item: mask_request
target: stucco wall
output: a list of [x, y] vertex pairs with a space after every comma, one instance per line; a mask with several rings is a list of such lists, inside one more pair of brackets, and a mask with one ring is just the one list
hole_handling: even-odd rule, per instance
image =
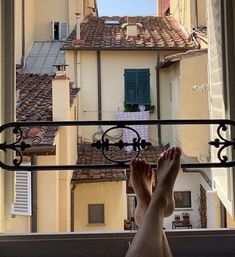
[[[208, 1], [208, 25], [209, 51], [208, 55], [209, 59], [209, 77], [210, 91], [209, 98], [210, 114], [210, 118], [215, 119], [222, 119], [226, 118], [225, 102], [223, 90], [223, 87], [225, 87], [225, 83], [223, 80], [222, 50], [222, 44], [221, 31], [222, 29], [220, 19], [221, 21], [221, 8], [220, 1], [216, 0], [212, 1]], [[213, 181], [214, 188], [216, 189], [220, 199], [232, 217], [234, 217], [234, 212], [233, 187], [231, 183], [233, 179], [232, 176], [232, 172], [228, 169], [224, 169], [221, 168], [217, 169], [212, 169]], [[217, 126], [211, 126], [211, 139], [217, 138]], [[211, 161], [218, 161], [217, 156], [217, 150], [214, 148], [212, 148], [211, 155]], [[223, 154], [230, 155], [228, 150], [223, 152]], [[228, 138], [230, 136], [227, 134]]]
[[[90, 183], [78, 184], [75, 190], [75, 204], [74, 221], [75, 227], [74, 231], [92, 231], [115, 230], [123, 230], [124, 219], [126, 219], [127, 215], [127, 203], [125, 182], [107, 182], [103, 183]], [[105, 224], [96, 226], [88, 224], [88, 204], [104, 204], [105, 208]]]
[[[138, 51], [101, 51], [101, 77], [102, 99], [102, 120], [117, 120], [117, 110], [124, 111], [124, 69], [129, 68], [135, 69], [142, 68], [149, 68], [150, 70], [151, 104], [156, 106], [156, 73], [155, 69], [156, 63], [156, 52]], [[70, 79], [77, 81], [77, 84], [81, 89], [78, 102], [79, 104], [79, 119], [84, 120], [98, 120], [98, 105], [97, 86], [98, 88], [97, 79], [97, 53], [94, 51], [81, 51], [79, 60], [74, 59], [75, 54], [71, 51], [66, 51], [66, 59], [69, 65], [68, 72]], [[98, 128], [91, 128], [87, 127], [81, 129], [82, 141], [90, 141], [93, 134], [99, 130]], [[150, 138], [156, 141], [156, 127], [150, 127]], [[78, 70], [72, 69], [74, 63], [78, 63]], [[156, 112], [151, 115], [151, 119], [156, 119], [157, 114]], [[78, 78], [75, 77], [77, 73]]]
[[186, 30], [187, 32], [191, 32], [193, 27], [202, 26], [206, 26], [206, 1], [204, 0], [197, 0], [197, 11], [198, 15], [196, 20], [196, 1], [194, 0], [183, 1], [175, 0], [171, 0], [170, 3], [170, 12], [183, 26]]
[[201, 176], [200, 174], [196, 173], [186, 173], [181, 170], [180, 170], [174, 187], [174, 191], [191, 191], [191, 201], [192, 207], [190, 208], [175, 209], [175, 210], [172, 215], [164, 219], [164, 226], [168, 229], [172, 229], [172, 223], [175, 219], [175, 215], [180, 215], [182, 221], [182, 212], [186, 212], [190, 213], [190, 224], [191, 222], [193, 228], [200, 228], [200, 216], [199, 212], [200, 202], [199, 198], [200, 196], [200, 184], [204, 187], [206, 191], [211, 189], [210, 188], [209, 186], [206, 182]]
[[[207, 54], [197, 56], [184, 58], [173, 64], [168, 68], [160, 70], [161, 103], [161, 119], [205, 119], [209, 117], [208, 103], [207, 72]], [[209, 126], [162, 126], [162, 140], [163, 144], [169, 143], [173, 145], [180, 145], [182, 148], [185, 155], [197, 157], [200, 159], [199, 160], [206, 161], [205, 158], [209, 156], [208, 150], [209, 130]]]
[[[185, 58], [181, 60], [180, 65], [179, 92], [179, 100], [180, 102], [178, 119], [208, 119], [209, 117], [208, 103], [207, 72], [207, 54], [203, 54], [205, 55], [196, 56], [192, 58]], [[209, 138], [209, 126], [181, 126], [183, 127], [178, 127], [179, 135], [180, 136], [179, 140], [182, 146], [184, 153], [189, 156], [194, 156], [203, 162], [209, 157], [209, 148], [208, 144]]]

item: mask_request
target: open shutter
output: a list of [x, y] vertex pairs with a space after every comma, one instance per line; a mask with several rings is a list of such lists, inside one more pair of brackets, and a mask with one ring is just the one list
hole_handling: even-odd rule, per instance
[[60, 40], [65, 41], [67, 39], [68, 35], [68, 23], [66, 22], [60, 22], [60, 27], [59, 31], [60, 35]]
[[32, 211], [31, 188], [31, 172], [25, 171], [15, 171], [15, 201], [13, 205], [12, 206], [12, 214], [21, 215], [25, 215], [30, 216], [32, 215]]
[[51, 39], [54, 40], [55, 39], [54, 36], [54, 21], [52, 21], [51, 24]]
[[139, 70], [138, 71], [137, 87], [138, 95], [138, 104], [141, 105], [150, 105], [150, 73], [149, 69], [141, 69]]
[[137, 74], [136, 70], [129, 69], [125, 69], [124, 71], [125, 81], [125, 104], [137, 104]]

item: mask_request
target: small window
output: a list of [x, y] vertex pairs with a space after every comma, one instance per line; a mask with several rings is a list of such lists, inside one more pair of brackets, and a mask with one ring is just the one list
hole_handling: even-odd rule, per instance
[[125, 104], [150, 105], [150, 73], [149, 69], [126, 69], [124, 70], [125, 90]]
[[88, 224], [104, 224], [104, 204], [88, 204]]
[[68, 23], [66, 22], [61, 22], [53, 21], [52, 24], [52, 39], [54, 40], [58, 40], [65, 41], [67, 39], [68, 35]]
[[174, 191], [175, 204], [175, 208], [189, 208], [193, 207], [191, 205], [191, 191], [176, 191], [175, 193]]

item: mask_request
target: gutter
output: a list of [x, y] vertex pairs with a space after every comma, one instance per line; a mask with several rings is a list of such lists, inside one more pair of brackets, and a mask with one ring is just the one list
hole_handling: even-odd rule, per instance
[[205, 173], [204, 171], [200, 170], [193, 170], [184, 168], [183, 171], [183, 172], [188, 173], [199, 173], [207, 183], [210, 187], [211, 189], [212, 187], [212, 182], [209, 178]]
[[25, 63], [25, 0], [22, 0], [22, 49], [21, 64], [21, 68], [23, 68]]
[[74, 194], [77, 184], [73, 183], [75, 184], [72, 184], [71, 191], [71, 225], [70, 223], [71, 227], [71, 232], [74, 232], [74, 206], [75, 208], [74, 201]]
[[[33, 233], [37, 232], [37, 216], [38, 218], [37, 211], [37, 172], [31, 172], [32, 176], [32, 208], [31, 225], [31, 233]], [[32, 165], [36, 165], [37, 164], [36, 159], [36, 155], [32, 155], [34, 156], [31, 156], [31, 163]]]
[[159, 51], [183, 51], [194, 50], [197, 48], [193, 47], [187, 47], [183, 48], [175, 47], [164, 47], [158, 48], [160, 47], [156, 47], [146, 48], [148, 47], [142, 48], [137, 48], [115, 47], [109, 47], [105, 48], [99, 47], [100, 48], [80, 47], [70, 46], [66, 47], [63, 46], [59, 49], [62, 50], [83, 51], [121, 51]]
[[[161, 112], [160, 95], [160, 71], [158, 67], [159, 65], [160, 59], [159, 52], [157, 52], [157, 66], [155, 67], [156, 71], [156, 84], [157, 100], [157, 105], [156, 103], [157, 109], [156, 107], [157, 113], [157, 119], [160, 120], [161, 118]], [[156, 126], [158, 127], [158, 142], [161, 147], [162, 144], [161, 127], [160, 125]]]
[[101, 78], [101, 62], [100, 51], [97, 51], [97, 82], [98, 86], [97, 90], [98, 98], [98, 120], [101, 121], [102, 119], [102, 95]]

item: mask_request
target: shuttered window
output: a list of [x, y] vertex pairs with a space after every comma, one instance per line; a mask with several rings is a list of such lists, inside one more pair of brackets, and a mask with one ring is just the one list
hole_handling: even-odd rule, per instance
[[150, 105], [150, 73], [149, 69], [125, 69], [124, 71], [125, 91], [125, 104], [131, 104], [146, 105]]
[[104, 224], [104, 204], [88, 204], [88, 224]]
[[68, 35], [68, 23], [64, 21], [60, 22], [56, 21], [52, 21], [51, 25], [52, 27], [52, 40], [58, 40], [65, 41], [67, 39]]
[[12, 214], [19, 215], [24, 215], [31, 216], [32, 214], [32, 209], [31, 190], [31, 172], [25, 171], [15, 171], [15, 198], [14, 202], [12, 206]]

